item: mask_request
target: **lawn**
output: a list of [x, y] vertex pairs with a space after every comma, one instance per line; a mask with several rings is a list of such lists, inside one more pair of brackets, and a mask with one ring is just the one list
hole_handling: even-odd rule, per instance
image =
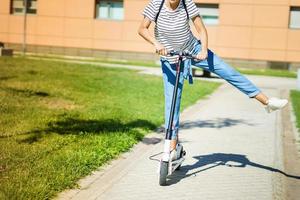
[[[297, 73], [292, 71], [285, 70], [271, 69], [248, 69], [236, 67], [237, 70], [243, 74], [254, 75], [267, 76], [282, 77], [291, 78], [295, 78], [297, 77]], [[161, 66], [157, 63], [148, 61], [126, 60], [113, 60], [101, 58], [91, 58], [87, 59], [84, 59], [84, 61], [91, 62], [96, 62], [115, 64], [122, 64], [138, 66], [153, 67], [159, 67]], [[36, 58], [58, 59], [66, 59], [66, 58], [62, 56], [58, 56], [36, 55], [31, 55], [31, 57]], [[71, 58], [72, 61], [83, 61], [83, 59], [75, 58]]]
[[298, 130], [300, 130], [300, 91], [292, 90], [290, 95], [292, 100], [293, 109], [296, 116], [296, 122]]
[[[140, 74], [130, 70], [105, 68], [89, 65], [71, 64], [60, 62], [37, 60], [32, 60], [24, 58], [0, 58], [0, 195], [0, 199], [49, 199], [59, 192], [67, 188], [76, 187], [76, 181], [116, 157], [121, 153], [127, 151], [146, 134], [155, 129], [163, 123], [163, 85], [161, 77]], [[219, 85], [218, 83], [195, 81], [193, 88], [186, 84], [181, 106], [186, 107], [214, 91]]]
[[271, 69], [247, 69], [237, 68], [237, 70], [243, 74], [254, 75], [269, 76], [280, 77], [291, 78], [295, 78], [297, 77], [297, 73], [292, 71], [285, 70]]

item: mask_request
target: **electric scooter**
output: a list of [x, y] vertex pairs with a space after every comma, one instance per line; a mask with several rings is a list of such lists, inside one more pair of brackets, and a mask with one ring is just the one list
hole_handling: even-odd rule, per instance
[[[171, 107], [169, 120], [168, 123], [168, 127], [166, 130], [163, 155], [160, 161], [159, 170], [159, 185], [164, 186], [167, 184], [167, 176], [172, 174], [175, 170], [179, 170], [185, 158], [186, 153], [182, 146], [178, 141], [176, 146], [177, 147], [173, 150], [170, 149], [171, 138], [172, 134], [172, 127], [177, 96], [180, 73], [182, 70], [181, 62], [183, 61], [183, 58], [191, 59], [195, 59], [197, 58], [187, 51], [172, 51], [167, 54], [171, 56], [178, 55], [178, 61], [176, 65], [176, 75], [175, 84], [173, 92]], [[172, 159], [175, 158], [175, 160]]]

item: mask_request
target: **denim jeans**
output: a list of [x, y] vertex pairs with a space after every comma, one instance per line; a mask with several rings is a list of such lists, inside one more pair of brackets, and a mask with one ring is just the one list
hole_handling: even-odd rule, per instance
[[[175, 108], [174, 117], [172, 128], [172, 139], [176, 139], [178, 133], [179, 127], [180, 104], [181, 100], [182, 92], [183, 88], [184, 80], [183, 72], [188, 70], [183, 70], [192, 65], [206, 70], [216, 74], [220, 77], [224, 79], [249, 97], [252, 98], [257, 95], [260, 91], [255, 85], [244, 76], [227, 64], [219, 57], [210, 50], [208, 50], [208, 55], [207, 59], [201, 61], [188, 59], [184, 60], [181, 64], [183, 65], [180, 74], [177, 97]], [[165, 127], [167, 130], [169, 120], [171, 105], [172, 97], [175, 83], [176, 69], [176, 64], [170, 64], [165, 58], [161, 58], [161, 63], [163, 75], [164, 84], [165, 106]], [[197, 55], [201, 50], [201, 44], [197, 43], [194, 47], [192, 54]]]

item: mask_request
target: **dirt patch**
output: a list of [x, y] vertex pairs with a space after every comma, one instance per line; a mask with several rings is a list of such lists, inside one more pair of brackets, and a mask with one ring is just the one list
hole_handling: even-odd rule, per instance
[[[296, 137], [298, 133], [295, 132], [295, 124], [292, 119], [291, 114], [293, 114], [291, 109], [291, 105], [290, 105], [285, 108], [282, 111], [283, 137], [284, 164], [285, 172], [288, 174], [292, 175], [294, 177], [287, 177], [285, 178], [286, 188], [286, 199], [289, 200], [299, 200], [300, 194], [300, 155], [298, 150], [298, 146], [297, 139]], [[284, 91], [281, 96], [284, 98], [289, 99], [289, 93], [288, 91]]]
[[7, 168], [8, 167], [4, 165], [0, 165], [0, 171], [1, 173], [5, 171]]
[[46, 99], [42, 100], [42, 102], [47, 108], [52, 109], [59, 109], [72, 110], [80, 107], [82, 106], [76, 105], [73, 101], [62, 99], [56, 99], [50, 98], [52, 99]]

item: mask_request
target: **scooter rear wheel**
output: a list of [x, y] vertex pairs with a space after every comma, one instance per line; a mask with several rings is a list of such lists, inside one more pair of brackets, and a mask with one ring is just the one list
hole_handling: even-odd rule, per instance
[[168, 167], [169, 163], [167, 162], [162, 161], [160, 165], [160, 170], [159, 181], [159, 185], [161, 186], [165, 186], [166, 184], [168, 172]]

